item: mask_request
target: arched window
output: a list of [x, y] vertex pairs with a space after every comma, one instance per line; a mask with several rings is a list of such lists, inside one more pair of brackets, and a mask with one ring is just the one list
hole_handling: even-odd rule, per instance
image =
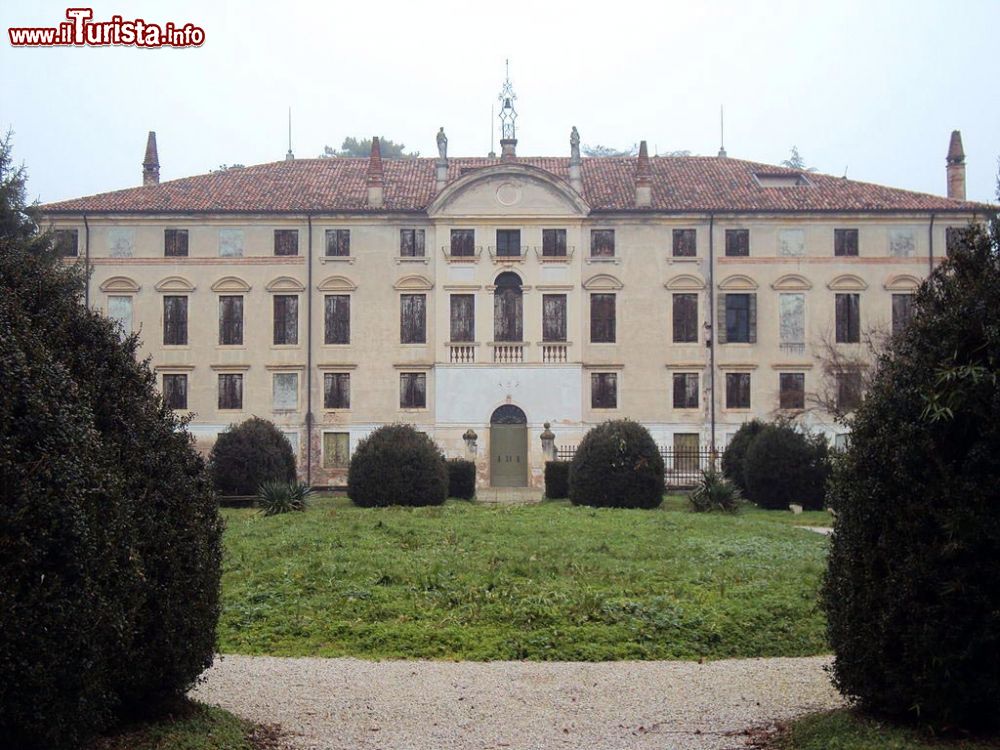
[[494, 340], [500, 342], [519, 342], [523, 340], [523, 296], [521, 279], [514, 272], [504, 272], [499, 275], [495, 281], [494, 310]]
[[490, 424], [517, 425], [525, 425], [527, 421], [525, 413], [518, 406], [511, 404], [504, 404], [496, 409], [491, 416]]

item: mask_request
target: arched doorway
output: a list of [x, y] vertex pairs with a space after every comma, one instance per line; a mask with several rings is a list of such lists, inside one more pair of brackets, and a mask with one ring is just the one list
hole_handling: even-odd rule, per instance
[[517, 406], [510, 404], [505, 404], [494, 410], [490, 421], [491, 487], [527, 487], [528, 472], [527, 455], [527, 421], [525, 413]]

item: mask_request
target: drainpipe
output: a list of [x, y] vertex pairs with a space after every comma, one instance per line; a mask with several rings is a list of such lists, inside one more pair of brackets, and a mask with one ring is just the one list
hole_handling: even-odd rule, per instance
[[312, 276], [313, 259], [312, 246], [312, 214], [307, 214], [308, 235], [307, 246], [307, 308], [306, 312], [307, 326], [307, 364], [306, 379], [307, 401], [306, 424], [307, 450], [307, 461], [306, 484], [312, 488], [311, 476], [312, 464], [312, 425], [313, 421], [312, 404], [312, 330], [313, 326], [312, 311], [312, 295], [313, 291]]
[[90, 236], [88, 219], [86, 214], [83, 214], [83, 219], [85, 226], [85, 306], [89, 311], [90, 305], [90, 282], [91, 270], [90, 266], [89, 241]]
[[710, 422], [711, 426], [710, 447], [713, 462], [716, 451], [716, 371], [715, 360], [716, 350], [715, 319], [716, 313], [714, 279], [714, 213], [710, 213], [709, 242], [709, 294], [708, 307], [710, 362]]
[[933, 231], [935, 219], [935, 214], [931, 212], [929, 230], [929, 274], [934, 272], [934, 252]]

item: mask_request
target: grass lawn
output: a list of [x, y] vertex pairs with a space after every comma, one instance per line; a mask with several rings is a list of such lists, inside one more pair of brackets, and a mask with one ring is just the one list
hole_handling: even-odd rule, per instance
[[819, 525], [821, 519], [752, 509], [737, 516], [690, 513], [683, 498], [670, 498], [656, 511], [579, 509], [562, 500], [523, 506], [485, 506], [456, 500], [435, 508], [358, 509], [343, 498], [321, 498], [306, 512], [266, 518], [251, 509], [227, 509], [220, 643], [224, 653], [395, 658], [577, 660], [674, 659], [808, 655], [827, 652], [824, 618], [817, 605], [817, 587], [824, 567], [827, 541], [823, 536], [790, 527], [790, 522]]
[[901, 727], [864, 717], [848, 710], [840, 710], [805, 717], [789, 724], [787, 728], [769, 747], [775, 750], [996, 750], [1000, 745], [1000, 737], [979, 740], [934, 738], [913, 728]]
[[277, 750], [285, 746], [279, 741], [277, 729], [258, 726], [221, 709], [192, 701], [184, 701], [171, 713], [157, 720], [123, 727], [112, 735], [98, 739], [87, 746], [85, 750]]

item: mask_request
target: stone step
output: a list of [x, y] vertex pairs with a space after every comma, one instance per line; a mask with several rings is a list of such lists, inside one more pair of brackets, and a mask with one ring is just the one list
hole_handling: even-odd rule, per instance
[[486, 487], [477, 489], [475, 500], [480, 503], [495, 504], [529, 504], [541, 502], [542, 498], [542, 490], [538, 488], [526, 487], [521, 488], [499, 487]]

